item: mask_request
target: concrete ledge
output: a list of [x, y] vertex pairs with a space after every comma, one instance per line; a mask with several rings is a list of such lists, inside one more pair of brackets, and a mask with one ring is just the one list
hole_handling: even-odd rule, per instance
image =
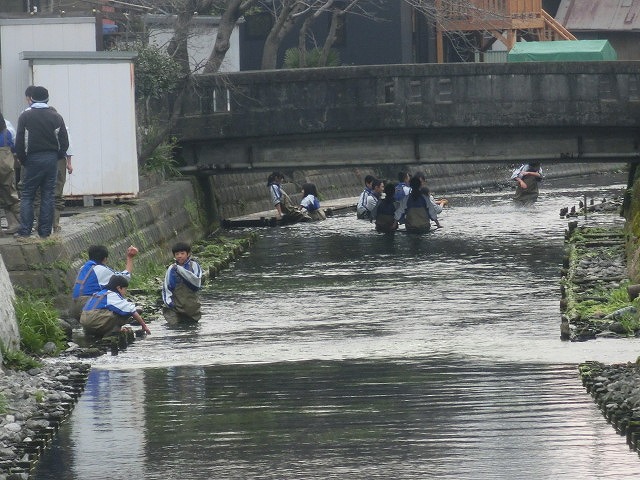
[[124, 254], [128, 245], [135, 244], [141, 251], [136, 263], [149, 259], [165, 262], [170, 259], [170, 245], [178, 239], [191, 242], [202, 238], [204, 230], [197, 217], [192, 219], [202, 210], [194, 184], [189, 180], [178, 180], [164, 183], [140, 195], [137, 199], [118, 205], [93, 207], [67, 208], [61, 220], [61, 232], [44, 241], [36, 238], [27, 243], [19, 243], [12, 237], [0, 237], [0, 254], [4, 260], [13, 287], [44, 290], [54, 295], [68, 296], [78, 269], [86, 259], [86, 252], [89, 245], [100, 244], [107, 246], [110, 252], [109, 265], [120, 268], [124, 266]]

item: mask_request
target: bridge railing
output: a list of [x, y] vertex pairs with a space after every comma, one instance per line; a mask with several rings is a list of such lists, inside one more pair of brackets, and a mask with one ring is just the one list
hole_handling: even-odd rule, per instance
[[172, 133], [180, 140], [184, 157], [192, 164], [207, 165], [211, 168], [268, 168], [274, 165], [344, 165], [351, 161], [361, 166], [364, 158], [374, 163], [415, 161], [460, 162], [488, 162], [535, 158], [543, 161], [637, 158], [640, 146], [640, 62], [589, 62], [547, 63], [537, 62], [506, 64], [445, 64], [395, 65], [266, 71], [200, 76], [195, 94], [187, 96], [183, 114]]
[[640, 124], [640, 62], [545, 63], [511, 64], [404, 65], [249, 72], [224, 75], [204, 75], [199, 78], [197, 91], [185, 101], [183, 119], [176, 128], [182, 138], [224, 138], [251, 135], [306, 134], [310, 132], [337, 132], [400, 128], [477, 127], [498, 128], [576, 125], [636, 126]]

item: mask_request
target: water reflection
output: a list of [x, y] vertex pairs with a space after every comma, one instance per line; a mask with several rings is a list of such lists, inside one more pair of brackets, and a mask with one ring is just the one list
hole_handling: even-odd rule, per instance
[[[527, 211], [514, 208], [506, 194], [450, 195], [451, 207], [442, 218], [444, 228], [426, 236], [376, 234], [371, 224], [344, 215], [323, 222], [264, 230], [254, 249], [211, 283], [203, 299], [204, 320], [191, 329], [170, 329], [161, 323], [153, 324], [153, 335], [117, 356], [96, 358], [89, 388], [60, 434], [51, 453], [43, 458], [35, 478], [249, 479], [403, 478], [508, 479], [632, 478], [640, 474], [640, 462], [600, 413], [577, 379], [576, 364], [585, 360], [628, 361], [637, 358], [638, 340], [599, 340], [576, 344], [559, 341], [559, 272], [564, 250], [563, 237], [567, 220], [558, 218], [559, 209], [582, 199], [582, 191], [599, 197], [623, 190], [623, 183], [608, 188], [587, 184], [582, 180], [580, 191], [547, 181], [539, 202]], [[589, 222], [621, 222], [610, 218]]]
[[[54, 446], [53, 457], [71, 441], [73, 455], [59, 457], [59, 466], [69, 468], [74, 474], [63, 477], [41, 472], [37, 478], [147, 479], [186, 478], [190, 479], [307, 478], [399, 478], [408, 479], [441, 478], [472, 479], [483, 478], [627, 478], [640, 473], [640, 462], [608, 424], [576, 381], [576, 369], [570, 366], [497, 363], [446, 356], [398, 361], [353, 361], [277, 363], [271, 364], [150, 369], [135, 379], [126, 371], [112, 371], [91, 380], [110, 388], [141, 380], [148, 394], [143, 404], [132, 389], [113, 389], [115, 412], [90, 392], [80, 401], [72, 425]], [[113, 431], [111, 438], [102, 434], [108, 426]], [[82, 433], [95, 432], [92, 439]]]

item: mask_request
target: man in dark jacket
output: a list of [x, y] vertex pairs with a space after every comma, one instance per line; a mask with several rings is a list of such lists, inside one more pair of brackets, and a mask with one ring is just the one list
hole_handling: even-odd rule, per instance
[[49, 95], [47, 89], [37, 85], [31, 91], [31, 106], [20, 115], [18, 122], [15, 146], [17, 155], [22, 167], [22, 190], [20, 210], [20, 221], [21, 225], [17, 235], [18, 240], [29, 238], [33, 227], [34, 215], [33, 202], [38, 189], [41, 197], [38, 227], [38, 233], [41, 238], [45, 238], [51, 235], [54, 213], [54, 198], [57, 173], [57, 163], [59, 158], [65, 158], [69, 146], [67, 130], [62, 116], [48, 106]]

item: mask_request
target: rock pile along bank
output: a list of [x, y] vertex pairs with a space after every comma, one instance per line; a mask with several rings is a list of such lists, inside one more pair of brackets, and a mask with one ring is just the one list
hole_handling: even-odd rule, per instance
[[30, 471], [41, 454], [49, 445], [60, 425], [70, 414], [76, 402], [84, 390], [90, 366], [79, 362], [54, 362], [25, 372], [10, 370], [0, 374], [1, 407], [4, 412], [0, 420], [0, 480], [28, 479]]

